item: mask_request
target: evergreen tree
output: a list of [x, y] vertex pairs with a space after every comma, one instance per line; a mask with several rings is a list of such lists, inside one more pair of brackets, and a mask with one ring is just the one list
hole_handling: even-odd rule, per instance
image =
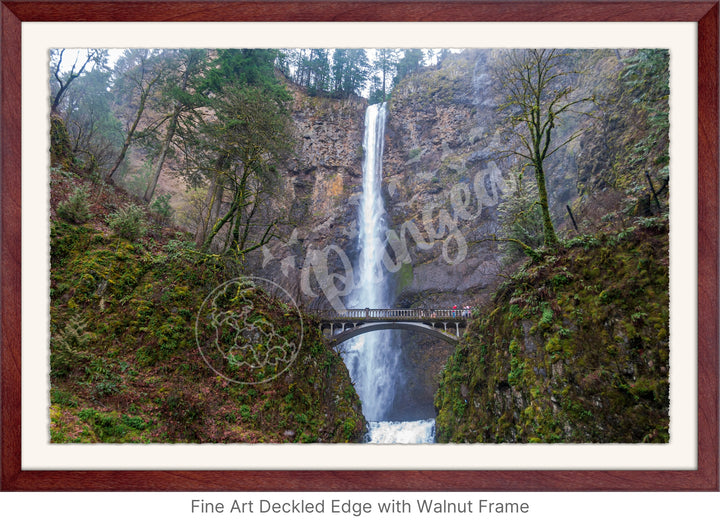
[[119, 151], [123, 139], [122, 126], [112, 111], [113, 100], [108, 88], [111, 83], [111, 72], [101, 68], [94, 68], [77, 78], [65, 95], [65, 102], [61, 116], [66, 125], [74, 158], [80, 163], [86, 173], [93, 175], [106, 172]]
[[312, 49], [308, 60], [310, 73], [307, 85], [311, 94], [325, 94], [329, 92], [331, 83], [331, 67], [330, 63], [329, 50], [325, 49]]
[[186, 49], [182, 50], [167, 50], [164, 55], [165, 61], [165, 74], [162, 80], [158, 105], [154, 110], [162, 116], [156, 128], [161, 134], [159, 149], [153, 171], [144, 194], [144, 200], [149, 203], [152, 199], [160, 175], [167, 156], [172, 153], [174, 142], [179, 129], [187, 129], [189, 124], [191, 131], [193, 120], [185, 121], [185, 114], [193, 111], [203, 104], [203, 99], [197, 91], [197, 84], [206, 70], [207, 51], [199, 49]]
[[202, 130], [203, 140], [200, 169], [224, 191], [229, 192], [230, 202], [224, 214], [215, 221], [210, 232], [203, 242], [202, 250], [207, 251], [224, 226], [228, 227], [223, 245], [224, 251], [238, 257], [263, 246], [270, 240], [281, 217], [276, 211], [269, 211], [264, 207], [268, 196], [276, 187], [279, 182], [275, 166], [289, 150], [292, 141], [290, 116], [287, 108], [281, 100], [268, 98], [263, 87], [247, 86], [226, 88], [223, 98], [218, 100], [214, 106], [215, 119], [206, 122]]
[[336, 49], [333, 55], [333, 94], [339, 97], [348, 97], [351, 95], [360, 95], [365, 87], [369, 77], [369, 63], [365, 49]]
[[275, 62], [278, 55], [278, 50], [272, 49], [225, 49], [217, 51], [217, 57], [212, 63], [206, 75], [204, 84], [200, 90], [208, 96], [220, 96], [231, 86], [247, 85], [260, 87], [267, 91], [269, 97], [275, 98], [280, 97], [287, 97], [287, 93], [277, 79], [275, 73]]
[[[277, 180], [273, 167], [282, 152], [287, 152], [291, 142], [291, 129], [287, 104], [292, 98], [276, 77], [274, 64], [278, 54], [276, 50], [219, 50], [198, 88], [204, 106], [209, 110], [197, 114], [195, 128], [182, 133], [187, 157], [188, 180], [193, 186], [208, 185], [205, 218], [200, 221], [196, 235], [196, 244], [204, 251], [209, 250], [219, 233], [226, 227], [226, 239], [221, 245], [225, 251], [240, 256], [268, 242], [280, 215], [273, 214], [274, 221], [262, 227], [264, 215], [278, 211], [263, 211], [264, 199]], [[229, 203], [224, 202], [227, 195]]]
[[402, 50], [402, 57], [398, 60], [396, 68], [397, 72], [394, 82], [395, 86], [404, 78], [412, 73], [419, 70], [423, 64], [423, 53], [421, 49], [416, 48], [414, 49], [408, 49]]
[[395, 49], [379, 49], [372, 66], [374, 74], [373, 79], [373, 88], [371, 91], [371, 102], [378, 102], [385, 101], [392, 87], [397, 69], [399, 57], [399, 52]]

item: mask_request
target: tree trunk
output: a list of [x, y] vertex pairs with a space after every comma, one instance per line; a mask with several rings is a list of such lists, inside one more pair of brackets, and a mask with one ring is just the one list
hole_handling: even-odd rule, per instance
[[[144, 196], [144, 200], [148, 203], [151, 201], [168, 151], [176, 131], [179, 117], [182, 110], [182, 104], [176, 103], [168, 128], [166, 136], [155, 171], [151, 180], [149, 183]], [[183, 74], [181, 89], [182, 93], [186, 93], [190, 71], [190, 64], [188, 64]]]
[[211, 226], [219, 216], [224, 192], [225, 179], [223, 175], [228, 163], [228, 156], [225, 154], [221, 154], [215, 163], [215, 178], [211, 181], [206, 198], [206, 203], [207, 215], [204, 222], [198, 228], [195, 235], [195, 243], [197, 248], [201, 249], [204, 245], [206, 237]]
[[144, 197], [145, 202], [149, 203], [153, 197], [162, 169], [163, 165], [176, 130], [178, 118], [180, 111], [180, 107], [177, 105], [171, 117], [166, 136], [161, 150], [156, 168], [152, 177], [148, 184]]
[[149, 89], [142, 93], [140, 99], [137, 113], [134, 121], [126, 137], [120, 153], [113, 167], [106, 177], [105, 179], [107, 183], [113, 183], [113, 176], [123, 161], [134, 135], [143, 113], [147, 98], [149, 95]]
[[195, 237], [195, 244], [198, 249], [202, 248], [211, 225], [215, 222], [215, 219], [219, 217], [220, 208], [224, 193], [224, 182], [221, 175], [218, 174], [216, 178], [211, 183], [206, 198], [206, 208], [207, 212], [203, 223], [197, 229]]
[[550, 215], [549, 208], [549, 204], [547, 194], [545, 177], [542, 163], [536, 163], [535, 168], [538, 191], [542, 214], [544, 238], [544, 244], [549, 247], [555, 247], [559, 244]]
[[227, 222], [234, 219], [236, 213], [237, 215], [238, 203], [238, 197], [236, 196], [235, 200], [230, 208], [226, 214], [219, 220], [215, 224], [212, 230], [208, 236], [207, 236], [202, 245], [201, 250], [204, 253], [208, 251], [213, 240], [218, 233]]

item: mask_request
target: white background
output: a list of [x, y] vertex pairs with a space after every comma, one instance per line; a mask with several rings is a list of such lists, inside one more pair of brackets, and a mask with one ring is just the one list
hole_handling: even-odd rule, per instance
[[[248, 500], [248, 498], [330, 500], [336, 498], [368, 501], [427, 498], [477, 501], [481, 496], [503, 501], [525, 501], [530, 503], [530, 513], [510, 515], [456, 515], [446, 517], [456, 526], [526, 526], [530, 523], [542, 526], [566, 526], [571, 522], [586, 527], [616, 525], [627, 526], [637, 522], [652, 526], [675, 526], [690, 521], [718, 517], [720, 502], [717, 493], [632, 493], [426, 494], [373, 493], [351, 494], [241, 494], [173, 493], [151, 494], [101, 493], [84, 494], [32, 493], [2, 493], [0, 497], [0, 521], [16, 521], [5, 526], [30, 525], [41, 522], [57, 527], [97, 524], [107, 527], [161, 523], [173, 526], [237, 526], [245, 524], [260, 525], [288, 522], [305, 526], [365, 525], [369, 522], [382, 526], [404, 522], [436, 524], [441, 517], [434, 514], [343, 516], [329, 514], [294, 517], [289, 514], [244, 516], [227, 514], [213, 516], [190, 513], [190, 501], [194, 498], [217, 501]], [[694, 24], [524, 24], [414, 24], [376, 24], [315, 24], [300, 29], [296, 23], [289, 30], [278, 25], [198, 24], [46, 24], [23, 24], [23, 54], [32, 44], [46, 51], [50, 47], [194, 46], [199, 47], [321, 47], [341, 46], [382, 47], [496, 47], [501, 38], [506, 46], [623, 47], [673, 47], [672, 38], [694, 38]], [[671, 241], [690, 244], [690, 248], [680, 247], [679, 255], [695, 255], [694, 210], [688, 215], [673, 215], [673, 230], [684, 220], [692, 235]], [[24, 178], [28, 166], [26, 156], [38, 160], [38, 132], [25, 130], [34, 141], [23, 141], [23, 156]], [[46, 410], [46, 400], [26, 391], [36, 387], [27, 382], [23, 368], [23, 401]], [[683, 376], [670, 382], [693, 383], [695, 376], [692, 362], [670, 370]], [[46, 435], [47, 423], [42, 421], [37, 429], [26, 428], [24, 418], [23, 441], [38, 442], [37, 434]], [[26, 275], [25, 264], [32, 262], [24, 253], [32, 248], [23, 246], [24, 276], [44, 276], [42, 267]], [[691, 294], [685, 300], [693, 317], [695, 288], [681, 288]], [[695, 348], [689, 333], [682, 346], [690, 355]], [[34, 177], [46, 170], [42, 158]], [[683, 423], [683, 430], [694, 429], [693, 420]], [[692, 70], [694, 63], [691, 59], [680, 66]], [[66, 465], [68, 460], [55, 454], [54, 460]], [[690, 145], [688, 162], [693, 163], [694, 150]], [[38, 122], [47, 123], [46, 115], [41, 111]], [[691, 121], [696, 113], [690, 102], [689, 114]], [[691, 396], [685, 403], [690, 409], [695, 405]], [[676, 427], [681, 418], [675, 413], [672, 424]], [[25, 340], [23, 354], [24, 367], [28, 348]], [[32, 107], [24, 101], [23, 115]], [[41, 80], [40, 99], [46, 82]], [[23, 202], [23, 212], [32, 210]], [[40, 240], [46, 240], [40, 225]], [[684, 135], [694, 141], [695, 133]], [[672, 120], [674, 134], [677, 122]]]
[[[4, 493], [0, 494], [0, 524], [6, 527], [41, 526], [56, 528], [73, 528], [91, 526], [114, 528], [168, 526], [173, 528], [224, 527], [306, 526], [335, 528], [361, 526], [365, 527], [434, 526], [444, 522], [453, 527], [512, 528], [544, 527], [619, 528], [636, 526], [641, 527], [672, 528], [688, 525], [714, 526], [720, 516], [720, 495], [716, 493], [436, 493], [275, 493]], [[328, 513], [331, 499], [375, 502], [405, 499], [414, 505], [417, 499], [473, 501], [474, 513], [479, 498], [500, 502], [528, 502], [530, 510], [528, 514], [459, 514], [451, 515], [429, 514], [370, 514], [358, 516]], [[274, 501], [304, 500], [314, 502], [325, 500], [326, 514], [228, 514], [190, 514], [192, 498], [225, 503], [228, 510], [234, 499], [240, 502], [264, 499]]]

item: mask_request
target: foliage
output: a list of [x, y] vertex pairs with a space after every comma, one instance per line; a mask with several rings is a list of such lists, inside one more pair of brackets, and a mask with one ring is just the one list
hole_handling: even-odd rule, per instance
[[96, 68], [76, 80], [66, 94], [67, 104], [62, 115], [67, 125], [72, 143], [74, 156], [81, 162], [85, 173], [95, 177], [105, 173], [110, 167], [121, 147], [123, 134], [122, 125], [113, 112], [113, 98], [107, 87], [111, 82], [111, 71]]
[[213, 99], [229, 90], [247, 86], [251, 86], [265, 92], [268, 98], [276, 101], [287, 100], [289, 97], [285, 89], [276, 79], [274, 69], [274, 63], [277, 57], [278, 51], [273, 49], [224, 49], [216, 51], [217, 57], [211, 64], [209, 69], [205, 76], [204, 84], [200, 86], [200, 91]]
[[666, 219], [607, 235], [577, 237], [537, 263], [527, 265], [498, 289], [490, 305], [474, 314], [466, 333], [445, 367], [436, 399], [438, 440], [444, 442], [516, 442], [631, 443], [668, 441], [669, 409], [669, 323], [668, 224]]
[[108, 220], [108, 224], [115, 234], [130, 241], [133, 241], [141, 237], [146, 233], [147, 229], [145, 218], [145, 211], [140, 207], [134, 204], [127, 204], [118, 211], [109, 215]]
[[362, 94], [371, 75], [371, 65], [364, 49], [346, 49], [338, 48], [333, 50], [325, 49], [286, 49], [279, 55], [277, 63], [286, 76], [299, 85], [306, 88], [311, 95], [326, 95], [341, 98]]
[[333, 61], [332, 70], [334, 85], [334, 94], [344, 98], [354, 94], [359, 95], [364, 89], [369, 77], [369, 63], [365, 49], [343, 49], [337, 48], [333, 54]]
[[51, 352], [50, 363], [51, 375], [57, 378], [61, 378], [65, 377], [79, 367], [82, 361], [83, 355], [83, 350], [93, 337], [86, 331], [87, 321], [80, 315], [75, 315], [70, 318], [65, 326], [57, 331], [51, 339]]
[[[602, 95], [597, 97], [598, 111], [596, 125], [585, 134], [577, 157], [578, 175], [578, 189], [600, 218], [609, 212], [614, 213], [600, 199], [603, 193], [613, 192], [626, 200], [621, 219], [631, 216], [653, 215], [659, 213], [655, 199], [656, 193], [663, 209], [667, 210], [669, 175], [669, 55], [667, 50], [657, 49], [626, 50], [621, 56], [604, 57], [605, 68], [614, 72]], [[600, 221], [606, 223], [612, 219], [609, 215]]]
[[650, 111], [649, 122], [656, 121], [664, 127], [667, 127], [667, 118], [669, 91], [668, 77], [669, 67], [669, 52], [665, 49], [641, 49], [624, 60], [624, 68], [620, 76], [622, 84], [634, 104], [639, 104], [645, 109]]
[[55, 170], [59, 171], [72, 169], [73, 171], [77, 171], [77, 166], [67, 128], [64, 122], [60, 116], [54, 114], [50, 116], [50, 155], [51, 171]]
[[166, 222], [173, 216], [174, 212], [172, 207], [169, 202], [172, 196], [169, 194], [166, 194], [159, 196], [152, 202], [149, 209], [157, 214]]
[[[198, 356], [195, 328], [197, 309], [226, 274], [223, 261], [194, 251], [187, 233], [173, 233], [170, 228], [134, 243], [108, 235], [108, 216], [96, 215], [93, 222], [78, 226], [59, 221], [51, 221], [51, 356], [51, 385], [50, 434], [53, 443], [82, 442], [352, 442], [361, 440], [365, 426], [359, 401], [341, 357], [326, 345], [314, 322], [306, 319], [301, 349], [286, 374], [267, 383], [251, 386], [234, 384], [218, 376]], [[259, 289], [249, 292], [254, 310], [286, 335], [295, 337], [300, 331], [300, 316], [289, 317], [288, 306]], [[63, 170], [52, 172], [52, 192], [73, 186], [79, 176]], [[106, 207], [106, 185], [90, 182], [90, 206], [96, 211]], [[144, 210], [136, 204], [127, 203], [118, 210]]]
[[143, 193], [147, 186], [150, 179], [153, 168], [153, 159], [150, 158], [143, 161], [142, 165], [126, 172], [121, 177], [117, 179], [119, 185], [133, 195], [138, 197], [142, 197]]
[[398, 50], [390, 49], [378, 49], [371, 68], [374, 72], [370, 77], [371, 84], [370, 91], [369, 104], [373, 104], [386, 101], [395, 78], [398, 64], [399, 56]]
[[281, 71], [296, 84], [306, 88], [309, 95], [331, 95], [333, 88], [333, 80], [331, 74], [331, 58], [329, 49], [285, 49], [278, 55], [277, 64]]
[[[529, 247], [534, 248], [540, 247], [543, 242], [543, 222], [537, 198], [537, 188], [534, 181], [526, 181], [521, 174], [517, 174], [511, 190], [498, 205], [498, 215], [500, 226], [499, 232], [501, 237], [506, 240], [516, 240]], [[513, 261], [527, 255], [522, 246], [515, 242], [504, 242], [504, 251], [509, 261]]]
[[431, 61], [432, 50], [385, 48], [374, 49], [370, 55], [364, 50], [338, 49], [307, 49], [295, 48], [281, 50], [277, 57], [276, 64], [286, 77], [296, 84], [306, 89], [308, 94], [341, 98], [369, 93], [368, 100], [370, 105], [388, 100], [392, 90], [399, 82]]
[[75, 191], [67, 200], [60, 203], [57, 208], [57, 212], [59, 217], [69, 222], [76, 224], [81, 224], [87, 222], [92, 216], [90, 212], [89, 205], [88, 187], [85, 185], [77, 188]]
[[207, 251], [224, 226], [227, 230], [223, 250], [241, 256], [266, 244], [274, 234], [274, 229], [280, 219], [276, 212], [263, 211], [263, 206], [279, 181], [275, 165], [290, 149], [292, 140], [289, 114], [282, 101], [270, 99], [263, 89], [255, 87], [227, 88], [224, 99], [215, 102], [215, 120], [205, 123], [198, 153], [198, 173], [214, 183], [215, 188], [229, 191], [230, 203], [226, 212], [216, 220], [202, 246], [202, 251]]
[[402, 51], [402, 56], [398, 61], [396, 68], [396, 75], [393, 83], [396, 85], [407, 76], [419, 70], [422, 66], [424, 62], [424, 57], [422, 49], [414, 49], [406, 49]]
[[151, 202], [165, 162], [170, 157], [174, 157], [176, 150], [182, 151], [183, 147], [181, 139], [190, 135], [194, 124], [193, 113], [204, 103], [205, 99], [200, 91], [205, 79], [203, 75], [208, 66], [208, 54], [206, 50], [190, 49], [181, 50], [164, 50], [163, 55], [165, 73], [158, 85], [158, 93], [152, 106], [154, 111], [161, 113], [162, 118], [151, 127], [147, 128], [142, 136], [143, 142], [153, 150], [157, 151], [155, 166], [143, 194], [143, 198], [147, 203]]

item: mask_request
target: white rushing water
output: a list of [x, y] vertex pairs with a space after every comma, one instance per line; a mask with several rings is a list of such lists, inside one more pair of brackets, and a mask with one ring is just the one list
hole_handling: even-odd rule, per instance
[[[395, 395], [398, 364], [399, 346], [393, 343], [392, 334], [389, 330], [365, 333], [350, 341], [344, 353], [344, 358], [354, 384], [362, 403], [363, 413], [369, 424], [368, 443], [423, 443], [432, 442], [434, 431], [434, 419], [411, 422], [392, 422], [387, 420]], [[359, 238], [358, 236], [359, 252], [357, 275], [358, 286], [353, 293], [349, 308], [389, 308], [392, 301], [382, 260], [385, 250], [385, 239], [387, 227], [386, 216], [381, 189], [386, 107], [384, 103], [368, 106], [365, 118], [363, 177], [363, 188], [358, 221]]]
[[389, 421], [373, 422], [368, 422], [368, 431], [366, 438], [366, 443], [393, 444], [405, 444], [434, 443], [435, 420], [433, 419], [415, 421], [393, 422]]
[[[358, 286], [353, 293], [350, 308], [388, 308], [389, 301], [382, 259], [386, 226], [385, 212], [381, 191], [382, 158], [386, 109], [384, 104], [368, 106], [365, 118], [363, 177], [363, 188], [358, 221], [359, 237], [358, 241], [360, 252], [357, 273]], [[363, 405], [363, 412], [367, 420], [383, 420], [394, 398], [394, 374], [397, 363], [397, 350], [392, 349], [387, 332], [370, 332], [354, 339], [346, 349], [345, 358], [350, 374]]]

